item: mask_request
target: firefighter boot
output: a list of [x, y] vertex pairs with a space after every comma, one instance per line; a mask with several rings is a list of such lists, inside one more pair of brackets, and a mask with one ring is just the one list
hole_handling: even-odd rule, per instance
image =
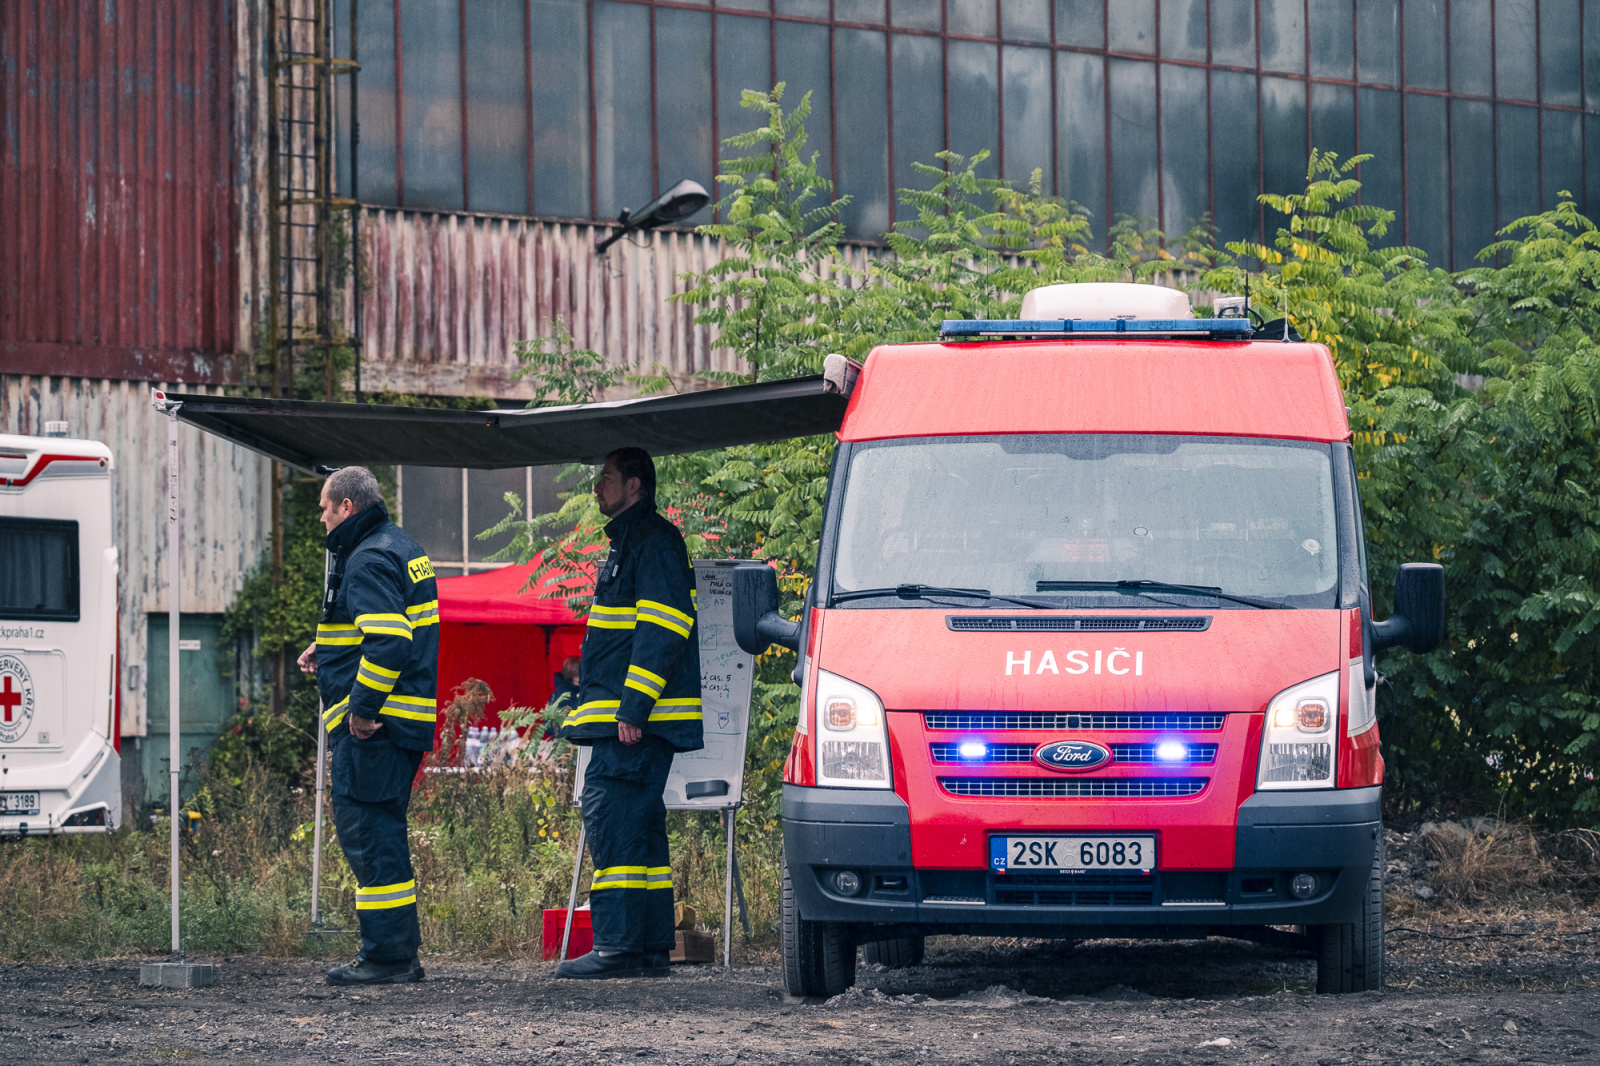
[[424, 980], [425, 972], [415, 956], [407, 960], [390, 962], [376, 962], [358, 956], [352, 963], [330, 970], [327, 975], [327, 983], [331, 985], [372, 985], [414, 983]]

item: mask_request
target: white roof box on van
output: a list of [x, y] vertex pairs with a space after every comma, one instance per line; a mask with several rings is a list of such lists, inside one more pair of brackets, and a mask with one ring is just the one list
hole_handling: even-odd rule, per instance
[[1019, 317], [1024, 321], [1085, 319], [1092, 320], [1130, 319], [1141, 320], [1179, 320], [1192, 318], [1193, 313], [1188, 296], [1181, 291], [1156, 285], [1125, 283], [1071, 283], [1039, 287], [1025, 293]]

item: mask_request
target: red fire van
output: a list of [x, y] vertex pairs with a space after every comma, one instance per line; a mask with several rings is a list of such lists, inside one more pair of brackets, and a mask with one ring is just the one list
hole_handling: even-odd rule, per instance
[[1284, 322], [1253, 330], [1249, 317], [1195, 319], [1183, 293], [1148, 285], [1068, 285], [1030, 292], [1019, 321], [947, 322], [942, 343], [879, 346], [854, 381], [832, 471], [816, 575], [799, 623], [778, 617], [771, 569], [743, 568], [736, 580], [736, 626], [747, 651], [777, 643], [800, 650], [800, 721], [785, 771], [782, 947], [785, 987], [796, 995], [834, 995], [854, 982], [856, 947], [890, 965], [919, 959], [924, 935], [1181, 938], [1220, 935], [1301, 943], [1317, 954], [1319, 992], [1381, 988], [1383, 977], [1382, 759], [1375, 720], [1376, 652], [1397, 644], [1425, 653], [1443, 639], [1443, 574], [1432, 563], [1401, 566], [1391, 619], [1372, 620], [1356, 469], [1344, 399], [1327, 348], [1300, 341]]

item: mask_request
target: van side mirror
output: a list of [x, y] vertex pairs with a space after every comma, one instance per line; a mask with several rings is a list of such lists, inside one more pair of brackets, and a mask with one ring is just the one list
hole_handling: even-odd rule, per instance
[[1374, 653], [1393, 646], [1402, 646], [1415, 653], [1422, 654], [1433, 651], [1443, 642], [1445, 627], [1445, 598], [1443, 569], [1439, 564], [1407, 563], [1398, 568], [1395, 580], [1393, 613], [1388, 620], [1372, 623], [1373, 647]]
[[735, 638], [742, 651], [758, 656], [773, 643], [793, 650], [798, 648], [800, 624], [783, 618], [777, 613], [778, 593], [775, 569], [763, 563], [735, 567], [733, 574], [733, 618]]

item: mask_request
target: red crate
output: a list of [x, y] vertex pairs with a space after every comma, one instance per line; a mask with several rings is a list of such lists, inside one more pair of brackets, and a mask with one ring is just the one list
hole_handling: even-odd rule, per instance
[[[547, 909], [543, 910], [542, 945], [542, 955], [545, 960], [555, 959], [559, 954], [567, 911], [563, 909]], [[574, 910], [573, 924], [569, 940], [567, 958], [576, 958], [589, 953], [594, 945], [590, 911], [586, 909]]]

